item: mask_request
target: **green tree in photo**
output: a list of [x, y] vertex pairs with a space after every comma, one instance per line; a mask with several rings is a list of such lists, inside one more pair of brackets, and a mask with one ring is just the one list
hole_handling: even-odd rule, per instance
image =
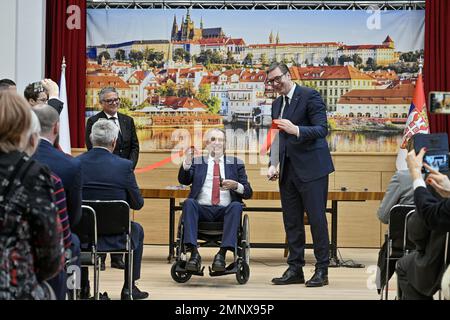
[[125, 51], [122, 49], [120, 49], [116, 51], [115, 58], [116, 60], [123, 61], [126, 59]]
[[101, 65], [103, 58], [106, 60], [110, 60], [111, 58], [111, 57], [108, 51], [104, 51], [102, 52], [98, 55], [97, 61], [99, 65], [100, 63]]

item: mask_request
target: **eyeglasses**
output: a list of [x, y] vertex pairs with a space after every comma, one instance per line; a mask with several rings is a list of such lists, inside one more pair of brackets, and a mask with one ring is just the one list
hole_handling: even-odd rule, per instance
[[36, 100], [36, 102], [43, 103], [44, 104], [48, 102], [48, 99], [46, 98], [40, 98]]
[[103, 100], [103, 102], [109, 105], [115, 104], [120, 102], [121, 100], [120, 98], [117, 98], [113, 99]]
[[273, 85], [275, 83], [279, 84], [280, 83], [282, 78], [287, 72], [286, 72], [282, 74], [273, 78], [273, 79], [268, 80], [265, 82], [269, 85]]

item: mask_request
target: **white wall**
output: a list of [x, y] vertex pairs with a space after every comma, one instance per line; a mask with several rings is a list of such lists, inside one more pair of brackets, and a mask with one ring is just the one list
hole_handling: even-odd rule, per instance
[[29, 83], [43, 79], [45, 71], [45, 0], [0, 0], [0, 35], [2, 51], [2, 59], [0, 59], [0, 78], [9, 78], [13, 80], [17, 83], [19, 93], [22, 93], [24, 89]]

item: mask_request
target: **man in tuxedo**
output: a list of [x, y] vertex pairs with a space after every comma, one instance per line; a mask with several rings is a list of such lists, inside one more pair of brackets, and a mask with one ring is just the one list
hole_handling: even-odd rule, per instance
[[47, 104], [51, 106], [60, 114], [61, 114], [64, 104], [59, 98], [59, 88], [57, 84], [53, 80], [49, 79], [44, 79], [42, 81], [30, 84], [25, 88], [24, 92], [24, 96], [31, 106], [35, 106], [41, 104]]
[[306, 211], [311, 228], [316, 262], [314, 276], [306, 283], [306, 287], [319, 287], [328, 284], [329, 248], [329, 240], [327, 222], [325, 213], [328, 189], [328, 176], [334, 169], [326, 138], [328, 132], [326, 112], [326, 107], [319, 93], [312, 89], [296, 85], [292, 80], [288, 67], [284, 64], [274, 63], [269, 68], [267, 82], [280, 96], [272, 103], [272, 119], [279, 130], [271, 149], [268, 178], [273, 181], [279, 179], [279, 183], [284, 224], [288, 242], [289, 254], [287, 262], [289, 266], [281, 277], [272, 279], [273, 284], [282, 285], [297, 283], [305, 283], [303, 271], [305, 243], [304, 212]]
[[[142, 197], [134, 175], [133, 164], [130, 160], [120, 158], [112, 153], [115, 148], [119, 133], [119, 128], [111, 121], [102, 118], [93, 125], [91, 135], [92, 149], [78, 157], [81, 164], [83, 177], [83, 200], [123, 200], [127, 202], [131, 209], [138, 210], [143, 207], [144, 201]], [[133, 274], [132, 295], [133, 299], [144, 299], [148, 297], [148, 293], [140, 291], [137, 287], [134, 282], [140, 278], [141, 264], [143, 249], [144, 232], [142, 226], [135, 222], [131, 222], [131, 233], [133, 252]], [[117, 236], [106, 236], [98, 238], [98, 251], [104, 251], [122, 249], [125, 247], [125, 235]], [[121, 299], [129, 299], [131, 294], [128, 288], [128, 281], [127, 268], [129, 261], [126, 255], [125, 263], [124, 280], [124, 284], [121, 295]], [[82, 282], [86, 283], [87, 277], [82, 275]]]
[[191, 185], [191, 191], [183, 206], [184, 242], [191, 254], [186, 266], [187, 271], [197, 272], [201, 271], [201, 257], [197, 248], [198, 221], [224, 221], [223, 234], [219, 252], [215, 255], [211, 270], [218, 272], [224, 271], [226, 267], [226, 252], [235, 250], [237, 243], [237, 233], [240, 223], [242, 208], [242, 199], [249, 199], [252, 195], [252, 190], [247, 178], [245, 167], [241, 160], [224, 155], [225, 145], [225, 131], [218, 129], [212, 129], [206, 135], [206, 148], [209, 153], [207, 157], [193, 157], [194, 150], [190, 149], [186, 152], [186, 157], [179, 171], [178, 178], [179, 182], [184, 185]]
[[[424, 148], [416, 155], [414, 150], [408, 153], [407, 160], [409, 171], [413, 180], [414, 194], [414, 200], [416, 207], [416, 212], [408, 221], [408, 236], [416, 245], [416, 250], [412, 253], [405, 256], [398, 261], [396, 267], [400, 292], [399, 298], [403, 300], [431, 300], [440, 287], [441, 278], [445, 270], [445, 255], [446, 235], [450, 230], [450, 181], [448, 176], [434, 170], [428, 165], [423, 163], [423, 158], [425, 154]], [[422, 175], [422, 166], [426, 167], [430, 172], [425, 181]], [[426, 182], [438, 193], [439, 199], [426, 188]], [[447, 255], [447, 263], [450, 257]]]
[[[136, 167], [139, 156], [139, 144], [133, 119], [126, 115], [118, 112], [120, 105], [120, 99], [117, 90], [112, 87], [104, 87], [99, 94], [99, 100], [102, 106], [103, 110], [88, 119], [86, 126], [85, 142], [88, 150], [92, 149], [92, 145], [90, 138], [92, 127], [99, 119], [107, 119], [113, 121], [119, 129], [119, 133], [115, 148], [113, 153], [121, 157], [132, 161], [133, 169]], [[124, 269], [124, 264], [121, 254], [111, 254], [111, 267], [120, 269]], [[105, 270], [105, 262], [106, 256], [102, 256], [101, 269]]]

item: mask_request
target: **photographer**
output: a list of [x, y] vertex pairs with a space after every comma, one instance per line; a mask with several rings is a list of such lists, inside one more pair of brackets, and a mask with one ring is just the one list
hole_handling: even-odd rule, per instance
[[26, 88], [24, 92], [24, 96], [31, 106], [42, 104], [47, 104], [51, 106], [60, 114], [63, 108], [63, 102], [59, 100], [59, 88], [57, 84], [53, 80], [49, 79], [44, 79], [44, 80], [30, 84]]
[[[446, 234], [450, 229], [450, 181], [447, 176], [433, 169], [429, 165], [422, 163], [427, 148], [422, 148], [418, 154], [413, 151], [409, 152], [407, 158], [408, 168], [413, 179], [414, 193], [414, 201], [416, 205], [416, 213], [408, 220], [408, 235], [416, 245], [416, 251], [399, 259], [396, 268], [400, 292], [399, 298], [403, 300], [431, 300], [440, 287], [440, 280], [445, 269], [444, 257]], [[426, 188], [427, 182], [443, 199], [439, 199]], [[430, 171], [425, 181], [422, 175], [422, 167]]]

